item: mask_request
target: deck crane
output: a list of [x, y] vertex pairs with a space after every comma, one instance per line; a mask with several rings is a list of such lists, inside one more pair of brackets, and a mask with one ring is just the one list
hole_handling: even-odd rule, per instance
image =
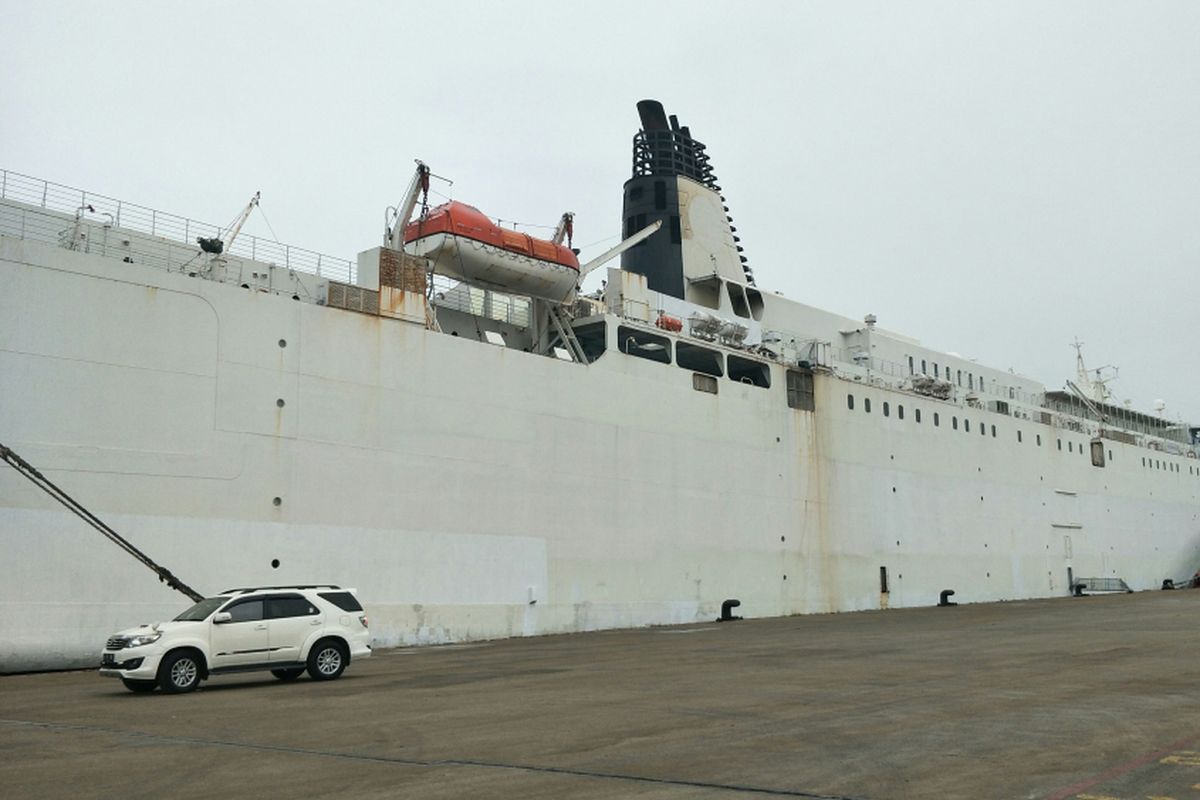
[[253, 210], [259, 204], [261, 192], [256, 192], [231, 226], [226, 241], [217, 236], [209, 238], [198, 237], [197, 242], [204, 252], [217, 256], [221, 255], [226, 249], [230, 249]]
[[401, 251], [404, 245], [404, 231], [411, 220], [419, 197], [423, 208], [427, 205], [431, 172], [428, 166], [419, 160], [414, 160], [417, 166], [404, 197], [398, 207], [389, 207], [385, 213], [385, 227], [384, 246]]

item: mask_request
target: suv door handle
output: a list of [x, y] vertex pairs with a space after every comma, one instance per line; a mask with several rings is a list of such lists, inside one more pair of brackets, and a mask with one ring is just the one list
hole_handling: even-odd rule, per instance
[[310, 621], [310, 625], [313, 626], [317, 626], [321, 624], [322, 624], [320, 619], [314, 619]]
[[265, 624], [260, 624], [255, 626], [255, 630], [265, 630], [267, 629], [267, 625]]

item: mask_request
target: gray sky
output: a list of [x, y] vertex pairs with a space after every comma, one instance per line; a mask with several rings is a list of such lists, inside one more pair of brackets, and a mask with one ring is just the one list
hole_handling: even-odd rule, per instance
[[[875, 312], [883, 326], [1000, 368], [1012, 368], [1057, 387], [1074, 372], [1073, 337], [1082, 339], [1090, 366], [1120, 365], [1116, 395], [1147, 411], [1161, 397], [1172, 415], [1200, 421], [1193, 320], [1200, 249], [1200, 2], [713, 3], [709, 2], [487, 3], [122, 2], [114, 4], [0, 1], [6, 31], [0, 61], [0, 167], [224, 225], [257, 189], [274, 232], [287, 243], [350, 258], [380, 240], [384, 207], [398, 201], [417, 157], [454, 180], [453, 195], [503, 219], [552, 225], [564, 209], [576, 211], [576, 242], [586, 259], [616, 242], [638, 99], [656, 97], [706, 144], [760, 287], [853, 317]], [[260, 217], [247, 230], [270, 236]]]

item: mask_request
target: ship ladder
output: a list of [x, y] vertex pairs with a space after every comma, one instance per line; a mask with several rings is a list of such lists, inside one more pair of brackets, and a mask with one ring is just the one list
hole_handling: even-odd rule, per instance
[[158, 564], [74, 499], [11, 449], [0, 442], [0, 459], [12, 466], [15, 470], [49, 495], [134, 558], [156, 573], [160, 581], [190, 598], [195, 602], [202, 600], [203, 596], [177, 578], [169, 569]]
[[559, 338], [567, 347], [576, 361], [585, 365], [589, 363], [581, 344], [575, 334], [569, 320], [565, 318], [564, 308], [556, 304], [548, 304], [548, 316]]

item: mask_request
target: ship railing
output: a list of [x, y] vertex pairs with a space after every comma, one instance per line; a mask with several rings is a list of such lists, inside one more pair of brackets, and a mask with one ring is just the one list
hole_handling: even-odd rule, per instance
[[469, 284], [434, 274], [432, 281], [432, 302], [434, 306], [494, 320], [521, 328], [529, 328], [531, 316], [531, 304], [528, 297], [498, 292]]
[[[149, 250], [139, 262], [176, 270], [197, 254], [196, 237], [220, 238], [224, 230], [219, 226], [7, 170], [0, 170], [0, 200], [11, 201], [0, 215], [0, 233], [69, 246], [74, 238], [72, 234], [76, 218], [83, 226], [107, 230], [109, 238], [116, 239], [122, 230], [142, 235], [133, 247], [134, 252]], [[247, 234], [238, 237], [225, 255], [351, 283], [355, 281], [355, 262]], [[76, 249], [92, 251], [91, 241]]]

